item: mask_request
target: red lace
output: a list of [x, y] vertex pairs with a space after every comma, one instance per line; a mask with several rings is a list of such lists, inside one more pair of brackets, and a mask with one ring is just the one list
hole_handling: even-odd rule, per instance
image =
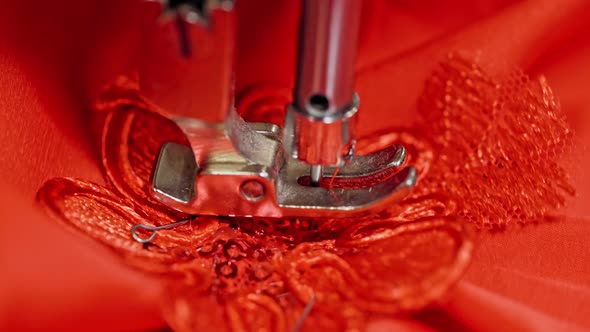
[[[163, 310], [172, 328], [179, 331], [200, 330], [212, 326], [227, 330], [289, 330], [296, 323], [307, 304], [314, 298], [315, 305], [303, 325], [311, 330], [345, 330], [360, 329], [377, 316], [421, 309], [442, 295], [463, 272], [469, 260], [472, 246], [461, 219], [476, 225], [498, 228], [539, 220], [555, 213], [572, 190], [558, 161], [571, 140], [571, 133], [550, 90], [543, 79], [532, 80], [516, 71], [504, 77], [493, 77], [477, 64], [455, 55], [446, 60], [427, 82], [419, 107], [425, 121], [413, 128], [397, 129], [362, 139], [358, 142], [358, 152], [367, 153], [398, 142], [407, 148], [410, 161], [419, 171], [418, 185], [412, 195], [399, 204], [368, 218], [343, 220], [236, 218], [195, 217], [190, 223], [159, 234], [150, 244], [142, 245], [131, 239], [130, 230], [134, 224], [162, 225], [189, 217], [170, 210], [150, 197], [148, 183], [152, 165], [162, 143], [172, 141], [189, 144], [175, 124], [163, 116], [161, 111], [141, 97], [132, 81], [121, 79], [108, 89], [96, 108], [103, 127], [101, 139], [102, 161], [109, 185], [103, 187], [81, 180], [59, 178], [49, 181], [39, 191], [38, 200], [56, 220], [102, 242], [135, 268], [159, 274], [171, 284], [163, 303]], [[283, 110], [289, 99], [286, 89], [268, 86], [253, 88], [238, 97], [238, 108], [247, 120], [281, 122]]]

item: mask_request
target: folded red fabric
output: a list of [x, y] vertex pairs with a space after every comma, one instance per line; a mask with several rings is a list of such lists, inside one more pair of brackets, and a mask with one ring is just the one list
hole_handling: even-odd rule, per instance
[[[136, 1], [57, 1], [37, 3], [34, 11], [26, 3], [6, 2], [0, 5], [0, 138], [2, 142], [0, 193], [0, 265], [4, 266], [0, 286], [0, 328], [20, 331], [42, 327], [48, 330], [147, 330], [166, 326], [160, 310], [161, 283], [122, 264], [120, 259], [80, 234], [69, 232], [33, 205], [36, 192], [48, 180], [55, 177], [74, 177], [105, 184], [100, 171], [99, 134], [90, 107], [105, 85], [120, 73], [134, 73], [139, 64], [162, 70], [174, 70], [174, 64], [156, 61], [160, 52], [164, 60], [169, 50], [153, 48], [149, 35], [156, 12], [152, 5]], [[476, 248], [465, 277], [434, 307], [424, 313], [371, 322], [370, 330], [445, 330], [460, 327], [470, 330], [561, 330], [590, 329], [590, 277], [588, 228], [590, 177], [583, 169], [590, 161], [584, 145], [590, 141], [590, 101], [583, 79], [590, 74], [590, 4], [585, 0], [549, 1], [395, 1], [375, 0], [364, 4], [357, 90], [363, 99], [360, 128], [364, 135], [419, 120], [418, 103], [428, 77], [451, 51], [473, 54], [500, 73], [515, 64], [533, 77], [544, 74], [576, 134], [568, 168], [578, 193], [561, 212], [565, 219], [498, 232], [475, 232]], [[269, 84], [288, 89], [292, 84], [298, 3], [265, 0], [239, 2], [236, 94]], [[145, 58], [146, 49], [154, 53]]]

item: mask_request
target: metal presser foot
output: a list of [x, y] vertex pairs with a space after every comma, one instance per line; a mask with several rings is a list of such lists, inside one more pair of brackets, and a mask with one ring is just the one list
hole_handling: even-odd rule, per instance
[[[284, 128], [268, 123], [249, 123], [244, 121], [230, 105], [225, 105], [225, 122], [214, 124], [191, 118], [174, 119], [191, 142], [191, 148], [173, 143], [163, 145], [153, 173], [152, 194], [162, 202], [177, 210], [192, 214], [224, 216], [305, 217], [338, 218], [356, 216], [384, 209], [394, 204], [407, 195], [416, 182], [416, 170], [412, 167], [405, 167], [406, 152], [402, 146], [392, 146], [369, 155], [361, 156], [354, 155], [355, 139], [355, 121], [358, 113], [359, 99], [354, 92], [354, 70], [361, 6], [361, 0], [309, 0], [303, 2], [297, 76], [293, 102], [288, 108]], [[233, 6], [216, 7], [210, 2], [205, 1], [195, 14], [230, 19], [226, 16], [215, 16], [215, 11], [232, 11]], [[357, 185], [331, 188], [322, 185], [322, 177]], [[363, 179], [386, 173], [395, 175], [383, 177], [384, 181], [368, 186], [362, 185]], [[224, 54], [234, 46], [231, 40], [224, 43], [226, 49], [208, 50], [214, 58], [216, 52]], [[223, 92], [231, 95], [232, 87], [228, 85]], [[232, 72], [219, 69], [220, 76]], [[211, 30], [211, 38], [215, 38], [215, 31]], [[231, 58], [225, 65], [231, 67]]]

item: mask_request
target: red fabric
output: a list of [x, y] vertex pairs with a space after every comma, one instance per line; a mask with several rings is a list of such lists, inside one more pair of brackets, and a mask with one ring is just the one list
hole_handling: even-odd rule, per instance
[[[83, 237], [65, 232], [32, 206], [36, 190], [48, 179], [59, 176], [77, 177], [102, 182], [88, 105], [117, 73], [132, 71], [140, 56], [146, 29], [154, 11], [138, 1], [58, 1], [36, 3], [8, 2], [0, 3], [0, 136], [1, 140], [0, 167], [1, 180], [0, 265], [4, 267], [0, 281], [0, 329], [22, 330], [41, 326], [51, 330], [79, 329], [90, 330], [141, 330], [164, 326], [156, 303], [160, 285], [124, 266], [109, 253]], [[367, 2], [363, 11], [363, 34], [358, 65], [358, 91], [363, 101], [360, 126], [363, 134], [416, 119], [416, 102], [428, 74], [448, 51], [466, 50], [480, 53], [484, 59], [515, 64], [531, 73], [546, 75], [577, 133], [577, 144], [572, 154], [571, 169], [578, 194], [564, 211], [567, 220], [527, 227], [519, 231], [480, 234], [471, 269], [440, 305], [427, 313], [372, 324], [373, 330], [447, 330], [457, 326], [482, 331], [505, 329], [538, 330], [590, 329], [589, 219], [590, 177], [584, 169], [590, 162], [584, 146], [590, 139], [590, 101], [584, 79], [590, 74], [590, 3], [584, 0], [486, 1], [376, 1]], [[254, 85], [269, 82], [292, 85], [294, 42], [297, 2], [261, 1], [240, 1], [238, 27], [237, 93]]]

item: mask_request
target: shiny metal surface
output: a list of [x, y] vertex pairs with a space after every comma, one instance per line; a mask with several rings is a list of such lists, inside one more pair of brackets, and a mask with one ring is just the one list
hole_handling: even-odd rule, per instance
[[163, 8], [162, 13], [163, 18], [178, 16], [187, 21], [187, 23], [208, 25], [211, 11], [222, 9], [220, 10], [231, 11], [234, 7], [234, 0], [147, 0], [150, 1], [156, 1], [161, 3]]
[[[400, 145], [395, 145], [383, 149], [377, 152], [368, 155], [356, 156], [349, 161], [346, 166], [338, 169], [338, 177], [358, 177], [367, 176], [382, 172], [388, 169], [396, 169], [402, 167], [406, 159], [406, 149]], [[325, 177], [335, 173], [337, 169], [336, 167], [325, 167], [324, 171]]]
[[[174, 111], [170, 116], [184, 132], [191, 147], [170, 143], [163, 146], [153, 172], [152, 195], [170, 207], [189, 214], [224, 216], [299, 217], [334, 218], [360, 216], [387, 208], [407, 195], [416, 182], [416, 169], [405, 166], [406, 153], [402, 146], [392, 146], [366, 156], [355, 156], [355, 130], [360, 98], [354, 93], [354, 71], [361, 6], [361, 0], [303, 0], [298, 69], [293, 103], [287, 110], [284, 129], [269, 123], [248, 123], [232, 108], [234, 35], [233, 1], [178, 1], [164, 2], [185, 20], [195, 23], [185, 36], [186, 42], [197, 47], [189, 59], [176, 69], [186, 73], [187, 81], [175, 82], [177, 89], [189, 89], [180, 94], [195, 97], [180, 101], [168, 90], [176, 86], [158, 87], [142, 86], [144, 93], [153, 98], [149, 91], [156, 91], [154, 99], [162, 106]], [[358, 187], [344, 188], [321, 187], [321, 179], [335, 176], [341, 180], [361, 178], [381, 172], [391, 175], [380, 182], [367, 186], [358, 181]], [[311, 186], [303, 185], [305, 177], [311, 177]], [[191, 13], [198, 16], [193, 20], [189, 17]]]
[[141, 61], [139, 65], [139, 83], [143, 94], [172, 116], [197, 118], [209, 122], [223, 122], [233, 102], [233, 85], [235, 46], [235, 33], [236, 18], [232, 0], [181, 0], [173, 1], [167, 0], [162, 3], [162, 18], [152, 26], [143, 46]]
[[[399, 146], [387, 148], [370, 155], [353, 157], [347, 166], [341, 168], [338, 177], [352, 177], [368, 175], [387, 170], [397, 173], [384, 181], [368, 187], [343, 189], [332, 189], [321, 187], [310, 187], [299, 184], [299, 179], [309, 175], [309, 165], [292, 158], [284, 158], [278, 127], [268, 124], [248, 124], [235, 114], [226, 126], [216, 126], [192, 119], [178, 119], [177, 123], [185, 132], [193, 147], [188, 147], [176, 144], [168, 144], [163, 147], [152, 181], [154, 196], [168, 205], [180, 211], [193, 214], [232, 216], [301, 217], [327, 217], [331, 218], [359, 216], [394, 204], [409, 193], [416, 180], [416, 170], [411, 167], [404, 168], [405, 150]], [[239, 149], [232, 144], [230, 128], [251, 139], [241, 140]], [[192, 188], [183, 181], [190, 181], [192, 176], [194, 192], [188, 194], [181, 188]], [[323, 171], [323, 176], [333, 176], [326, 172], [335, 170], [328, 168]], [[183, 162], [191, 158], [197, 161], [193, 163]]]
[[350, 108], [343, 113], [338, 113], [321, 121], [309, 118], [294, 105], [289, 106], [285, 120], [284, 144], [287, 152], [291, 157], [312, 165], [320, 165], [343, 166], [347, 161], [350, 155], [349, 150], [354, 149], [356, 126], [356, 114], [358, 110], [358, 98], [354, 97]]
[[319, 186], [323, 176], [324, 168], [322, 165], [312, 165], [311, 168], [310, 172], [311, 182], [311, 186], [315, 187]]
[[328, 114], [338, 113], [349, 107], [354, 93], [354, 78], [362, 0], [303, 0], [302, 5], [302, 16], [300, 25], [299, 46], [296, 83], [294, 95], [294, 104], [311, 116], [321, 119]]
[[346, 161], [345, 157], [355, 140], [355, 117], [360, 103], [354, 92], [354, 76], [362, 0], [304, 0], [300, 25], [299, 52], [294, 100], [289, 110], [285, 124], [285, 144], [290, 156], [313, 166], [312, 180], [316, 180], [320, 174], [318, 165], [343, 166]]
[[[188, 203], [193, 200], [195, 193], [195, 178], [199, 170], [197, 163], [192, 152], [184, 146], [174, 143], [167, 143], [162, 148], [154, 169], [154, 173], [159, 175], [153, 178], [152, 188], [154, 192], [161, 196], [163, 201], [176, 201], [180, 203]], [[169, 170], [175, 170], [171, 173]]]

